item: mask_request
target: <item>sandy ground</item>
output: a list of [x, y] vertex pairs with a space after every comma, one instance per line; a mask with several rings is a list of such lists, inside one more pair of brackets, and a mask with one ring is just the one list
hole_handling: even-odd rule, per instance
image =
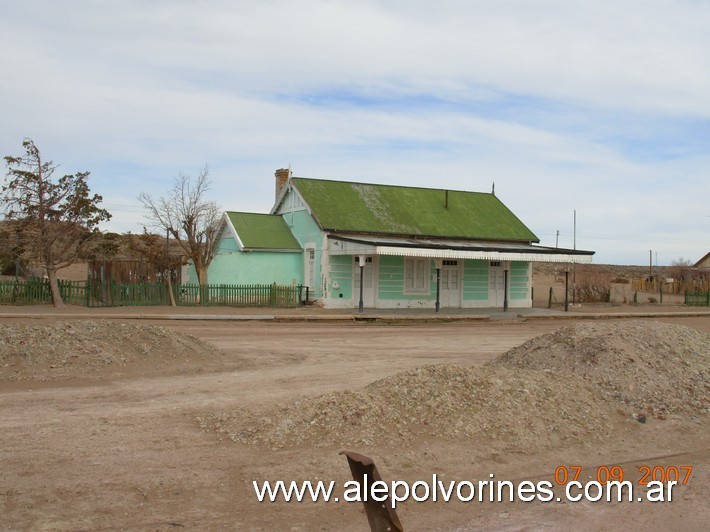
[[[257, 503], [252, 486], [252, 480], [349, 480], [349, 469], [338, 449], [297, 447], [279, 450], [235, 444], [196, 424], [195, 417], [206, 411], [226, 411], [237, 406], [261, 407], [332, 391], [357, 389], [375, 380], [409, 368], [436, 363], [480, 365], [524, 341], [562, 326], [559, 321], [507, 321], [398, 325], [358, 323], [315, 323], [167, 321], [158, 324], [192, 334], [226, 351], [220, 359], [200, 359], [166, 368], [146, 363], [92, 380], [66, 378], [47, 382], [0, 383], [0, 528], [11, 530], [252, 530], [368, 530], [361, 504], [346, 503]], [[557, 465], [584, 465], [583, 477], [595, 476], [598, 465], [622, 464], [629, 477], [637, 477], [639, 466], [693, 465], [692, 481], [677, 492], [673, 503], [480, 503], [408, 502], [397, 510], [406, 530], [573, 530], [652, 529], [703, 530], [708, 521], [710, 436], [702, 420], [654, 420], [629, 430], [629, 420], [619, 421], [619, 437], [601, 446], [580, 445], [548, 453], [508, 455], [494, 442], [487, 448], [470, 448], [465, 441], [438, 441], [423, 439], [412, 449], [372, 448], [351, 449], [374, 457], [385, 480], [428, 480], [434, 472], [443, 478], [459, 480], [485, 479], [492, 473], [505, 480], [552, 479]], [[678, 317], [663, 320], [710, 332], [709, 317]]]

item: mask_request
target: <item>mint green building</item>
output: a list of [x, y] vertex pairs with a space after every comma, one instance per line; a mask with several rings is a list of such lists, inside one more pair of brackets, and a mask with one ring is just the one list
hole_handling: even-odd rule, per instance
[[590, 263], [594, 252], [538, 246], [539, 240], [494, 194], [426, 188], [395, 186], [291, 177], [289, 170], [277, 170], [276, 175], [276, 200], [270, 214], [226, 212], [223, 217], [217, 254], [209, 269], [210, 284], [291, 284], [308, 286], [310, 297], [327, 308], [434, 308], [438, 307], [473, 308], [531, 307], [531, 264], [535, 262]]

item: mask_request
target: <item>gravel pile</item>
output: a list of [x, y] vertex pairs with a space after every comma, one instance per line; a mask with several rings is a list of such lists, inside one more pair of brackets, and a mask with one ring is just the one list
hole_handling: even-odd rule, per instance
[[521, 452], [573, 442], [598, 440], [608, 434], [616, 409], [608, 404], [584, 380], [573, 378], [560, 379], [551, 373], [493, 368], [476, 368], [438, 365], [419, 368], [376, 381], [359, 391], [333, 393], [262, 411], [244, 409], [198, 417], [197, 422], [204, 428], [213, 429], [239, 443], [260, 444], [275, 448], [305, 444], [310, 446], [387, 445], [403, 445], [419, 437], [461, 438], [500, 443], [508, 450]]
[[708, 413], [710, 393], [710, 335], [684, 327], [645, 321], [626, 321], [621, 323], [575, 324], [531, 340], [482, 367], [461, 367], [446, 365], [422, 367], [379, 380], [358, 391], [333, 393], [263, 410], [241, 409], [224, 413], [210, 413], [195, 419], [203, 428], [215, 430], [236, 442], [278, 448], [305, 444], [311, 446], [392, 445], [405, 446], [419, 438], [462, 438], [472, 445], [500, 443], [511, 452], [531, 452], [569, 444], [590, 443], [613, 436], [620, 412], [627, 420], [629, 413], [662, 417], [666, 414], [702, 415]]
[[626, 321], [617, 323], [576, 324], [533, 339], [491, 361], [487, 366], [551, 371], [561, 376], [578, 376], [597, 387], [603, 395], [621, 403], [629, 409], [648, 414], [680, 414], [699, 415], [708, 413], [710, 406], [710, 335], [682, 326], [646, 321]]
[[217, 351], [214, 347], [191, 336], [157, 326], [132, 325], [103, 320], [57, 321], [50, 324], [0, 324], [0, 380], [13, 381], [26, 379], [43, 380], [62, 377], [76, 377], [91, 376], [111, 368], [146, 362], [159, 365], [163, 361], [213, 354]]

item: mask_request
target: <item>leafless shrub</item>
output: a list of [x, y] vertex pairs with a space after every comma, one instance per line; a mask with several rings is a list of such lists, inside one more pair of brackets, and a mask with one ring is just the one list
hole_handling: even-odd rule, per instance
[[622, 277], [616, 277], [612, 279], [611, 278], [610, 283], [615, 284], [630, 284], [631, 281], [629, 279]]
[[609, 285], [604, 285], [586, 284], [576, 286], [574, 290], [574, 300], [579, 303], [596, 303], [601, 302], [606, 303], [610, 301], [611, 290]]
[[609, 275], [602, 275], [598, 273], [584, 271], [581, 275], [578, 273], [576, 281], [572, 289], [573, 300], [578, 303], [606, 303], [610, 301], [611, 295], [611, 289]]

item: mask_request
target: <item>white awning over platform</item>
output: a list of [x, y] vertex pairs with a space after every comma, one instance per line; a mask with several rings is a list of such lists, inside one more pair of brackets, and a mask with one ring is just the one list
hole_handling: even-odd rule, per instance
[[443, 239], [416, 239], [381, 237], [372, 237], [364, 235], [348, 235], [330, 234], [329, 239], [329, 253], [333, 255], [371, 255], [398, 256], [439, 259], [473, 259], [491, 261], [517, 261], [591, 264], [594, 252], [590, 251], [543, 247], [525, 243], [451, 240]]

